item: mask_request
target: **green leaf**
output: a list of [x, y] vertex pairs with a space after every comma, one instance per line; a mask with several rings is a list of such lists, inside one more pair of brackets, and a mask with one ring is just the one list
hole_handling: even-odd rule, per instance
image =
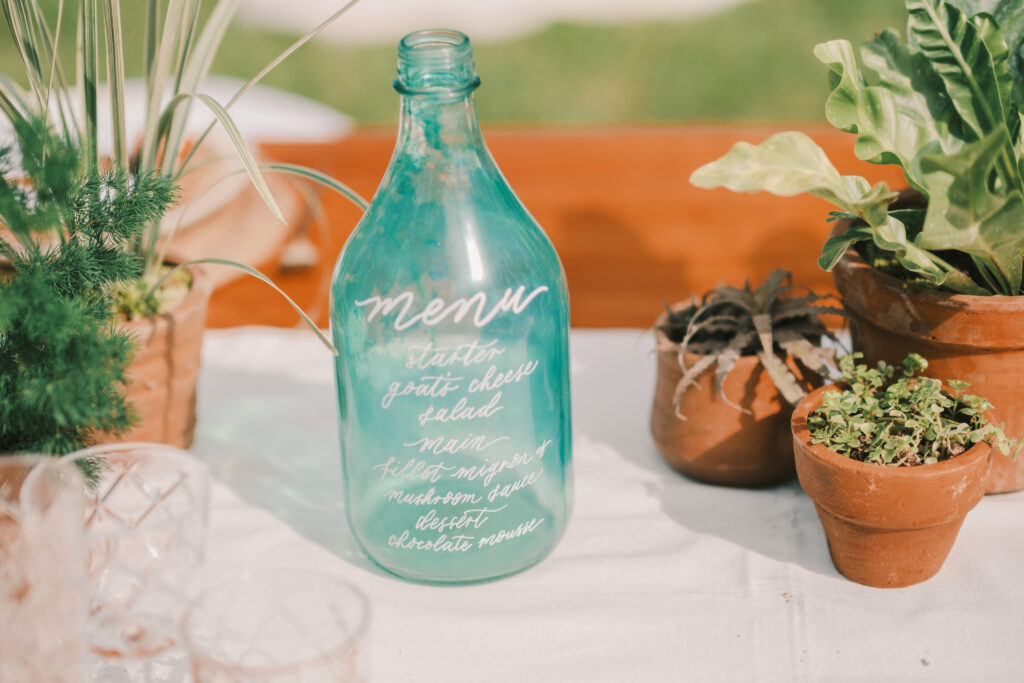
[[1020, 123], [1017, 146], [1016, 147], [1016, 153], [1018, 161], [1018, 168], [1024, 177], [1024, 131], [1024, 118], [1024, 112], [1019, 112]]
[[[184, 92], [197, 92], [200, 88], [203, 77], [188, 73], [187, 64], [190, 60], [199, 18], [199, 0], [185, 0], [180, 19], [181, 23], [176, 37], [177, 41], [176, 50], [169, 76], [172, 83], [171, 97]], [[182, 106], [176, 107], [168, 125], [162, 124], [158, 136], [162, 149], [162, 157], [160, 163], [160, 170], [164, 175], [172, 176], [175, 163], [178, 159], [192, 102], [188, 98]]]
[[924, 189], [917, 161], [922, 154], [939, 152], [952, 153], [961, 148], [964, 142], [961, 120], [946, 94], [943, 83], [923, 54], [900, 43], [895, 31], [886, 30], [862, 46], [861, 55], [865, 66], [876, 73], [879, 84], [865, 90], [859, 104], [861, 116], [865, 118], [855, 149], [858, 157], [876, 163], [900, 163], [909, 183], [918, 190]]
[[103, 0], [103, 18], [104, 16], [107, 74], [107, 81], [111, 105], [113, 142], [113, 157], [115, 164], [122, 168], [129, 167], [127, 135], [125, 126], [123, 46], [119, 0]]
[[855, 148], [855, 152], [859, 158], [878, 164], [897, 164], [902, 167], [905, 176], [911, 186], [919, 191], [923, 189], [923, 184], [917, 164], [918, 156], [923, 153], [941, 151], [941, 144], [929, 126], [922, 126], [900, 109], [893, 93], [883, 86], [873, 86], [862, 91], [858, 103], [859, 133]]
[[1018, 295], [1021, 285], [1022, 253], [1024, 249], [1024, 201], [1018, 190], [996, 194], [991, 188], [989, 179], [1006, 143], [1006, 131], [999, 129], [951, 156], [938, 155], [924, 157], [921, 163], [928, 185], [930, 200], [923, 229], [917, 239], [917, 244], [926, 249], [956, 249], [968, 253], [983, 265], [983, 271], [995, 276], [1001, 291], [993, 292], [1009, 295]]
[[[229, 109], [247, 92], [265, 76], [293, 53], [325, 30], [339, 18], [357, 4], [360, 0], [349, 0], [348, 2], [309, 32], [299, 38], [243, 85], [230, 99], [223, 108]], [[182, 163], [178, 172], [179, 176], [212, 129], [212, 122], [201, 135]]]
[[199, 12], [200, 0], [185, 0], [186, 4], [182, 16], [182, 24], [178, 36], [178, 41], [172, 73], [174, 74], [174, 94], [182, 92], [182, 79], [185, 72], [185, 66], [189, 58], [199, 20]]
[[[844, 194], [840, 175], [820, 148], [805, 134], [796, 132], [774, 134], [758, 146], [743, 141], [736, 143], [726, 155], [697, 169], [691, 176], [690, 181], [693, 185], [707, 189], [725, 187], [735, 192], [751, 192], [766, 191], [781, 196], [792, 196], [816, 190]], [[836, 202], [845, 208], [846, 202]]]
[[29, 85], [37, 100], [38, 110], [43, 111], [46, 107], [46, 94], [45, 77], [37, 44], [33, 37], [30, 9], [25, 0], [6, 0], [1, 5], [9, 28], [16, 47], [25, 67]]
[[922, 277], [926, 283], [936, 287], [945, 285], [962, 292], [965, 287], [974, 291], [963, 293], [986, 293], [972, 283], [969, 278], [956, 275], [956, 269], [934, 254], [922, 248], [917, 244], [908, 240], [904, 223], [890, 215], [884, 223], [876, 227], [872, 234], [873, 241], [880, 249], [893, 253], [902, 267]]
[[835, 40], [816, 45], [813, 51], [816, 58], [830, 68], [828, 75], [832, 90], [826, 100], [826, 117], [832, 125], [845, 132], [857, 132], [858, 116], [858, 104], [860, 93], [867, 85], [858, 67], [852, 46], [847, 40]]
[[886, 29], [861, 47], [861, 56], [866, 66], [877, 74], [880, 84], [890, 92], [896, 101], [899, 112], [925, 131], [925, 138], [933, 140], [947, 153], [955, 151], [962, 146], [963, 133], [960, 119], [950, 99], [945, 93], [944, 84], [927, 59], [920, 51], [910, 49], [899, 41], [899, 37], [894, 31]]
[[242, 263], [226, 259], [212, 258], [205, 258], [182, 263], [177, 265], [166, 273], [152, 286], [150, 294], [159, 288], [162, 284], [172, 273], [181, 268], [193, 265], [211, 264], [232, 267], [242, 271], [262, 281], [271, 287], [281, 295], [299, 315], [305, 324], [315, 333], [318, 338], [333, 355], [338, 355], [338, 351], [308, 315], [302, 310], [300, 306], [269, 278], [258, 270]]
[[780, 196], [792, 196], [807, 192], [826, 199], [844, 210], [873, 222], [881, 220], [888, 205], [896, 197], [883, 182], [872, 188], [864, 178], [853, 176], [841, 176], [818, 145], [805, 134], [798, 132], [786, 132], [773, 135], [758, 146], [743, 142], [737, 143], [726, 155], [696, 170], [689, 179], [693, 185], [704, 188], [724, 187], [737, 192], [767, 191]]
[[[278, 162], [259, 164], [261, 170], [291, 175], [309, 180], [333, 190], [346, 198], [359, 208], [365, 211], [369, 203], [348, 186], [321, 172], [303, 166]], [[167, 235], [164, 241], [163, 251], [157, 255], [155, 262], [162, 263], [166, 261], [166, 251], [183, 222], [192, 204], [190, 202], [178, 215], [177, 221]], [[231, 171], [204, 188], [199, 194], [192, 198], [192, 203], [209, 193], [218, 191], [220, 184], [230, 178], [247, 171], [243, 168], [235, 171]], [[320, 223], [325, 223], [326, 219], [321, 216]], [[315, 196], [310, 202], [315, 201]]]
[[143, 33], [143, 73], [147, 87], [147, 93], [152, 86], [155, 70], [159, 30], [159, 0], [146, 0], [145, 23]]
[[[53, 59], [53, 46], [52, 35], [37, 3], [29, 0], [7, 0], [3, 7], [12, 37], [25, 66], [30, 88], [36, 98], [38, 106], [37, 110], [43, 112], [48, 110], [53, 75], [59, 76], [58, 64]], [[60, 6], [57, 11], [62, 14]]]
[[991, 54], [976, 26], [957, 8], [940, 0], [907, 0], [908, 19], [908, 35], [930, 61], [943, 82], [953, 105], [977, 138], [983, 137], [1007, 119], [1000, 95], [1000, 80], [996, 72]]
[[1006, 43], [998, 21], [989, 13], [975, 15], [970, 19], [989, 52], [992, 60], [993, 71], [996, 81], [1000, 100], [1004, 109], [1004, 121], [1011, 129], [1017, 125], [1017, 108], [1015, 104], [1013, 92], [1014, 84], [1014, 77], [1009, 67], [1010, 52]]
[[957, 7], [968, 16], [973, 16], [982, 12], [992, 12], [1000, 0], [946, 0]]
[[153, 47], [158, 47], [156, 57], [150, 69], [150, 76], [147, 82], [147, 95], [146, 116], [140, 153], [139, 168], [144, 171], [154, 170], [160, 143], [161, 113], [161, 104], [167, 79], [171, 72], [180, 38], [180, 32], [187, 0], [168, 0], [165, 18], [157, 42]]
[[[237, 8], [239, 0], [220, 0], [210, 14], [198, 38], [190, 52], [187, 61], [179, 78], [178, 92], [198, 92], [206, 78], [225, 32]], [[170, 175], [174, 173], [173, 165], [178, 159], [192, 102], [186, 102], [175, 114], [169, 133], [166, 138], [165, 155], [162, 167], [165, 174]]]
[[823, 246], [821, 255], [818, 260], [818, 265], [825, 271], [831, 271], [850, 247], [856, 243], [871, 240], [873, 231], [871, 227], [866, 225], [858, 225], [850, 228], [843, 233], [829, 238]]
[[973, 132], [979, 140], [999, 128], [1007, 133], [997, 168], [1002, 181], [1008, 186], [1024, 192], [1024, 182], [1014, 156], [1012, 142], [1006, 122], [1013, 112], [1009, 101], [1004, 108], [1001, 96], [1001, 87], [1005, 88], [992, 56], [978, 29], [959, 9], [940, 0], [907, 0], [909, 34], [932, 64], [945, 85], [946, 91], [964, 122]]
[[325, 30], [339, 18], [357, 4], [360, 0], [349, 0], [348, 2], [313, 29], [294, 42], [286, 49], [254, 76], [234, 94], [227, 104], [228, 109], [243, 96], [248, 90], [293, 53]]
[[49, 74], [47, 78], [43, 111], [48, 115], [52, 95], [56, 95], [57, 111], [65, 133], [75, 130], [74, 114], [67, 85], [59, 59], [56, 58], [60, 31], [63, 19], [63, 2], [58, 0], [57, 28], [58, 34], [54, 34], [50, 29], [39, 2], [31, 2], [26, 11], [29, 17], [34, 37], [32, 39], [35, 51], [41, 64], [49, 64]]
[[78, 74], [84, 114], [84, 139], [86, 162], [93, 168], [97, 168], [99, 161], [99, 154], [97, 144], [98, 127], [97, 112], [97, 87], [99, 72], [97, 11], [96, 4], [97, 0], [83, 0], [79, 18]]
[[322, 172], [304, 166], [278, 162], [262, 164], [260, 168], [284, 173], [304, 178], [329, 188], [346, 198], [359, 208], [365, 211], [370, 204], [366, 200], [347, 185]]
[[169, 102], [161, 118], [159, 129], [166, 129], [173, 116], [175, 108], [188, 99], [196, 99], [203, 103], [213, 114], [218, 122], [222, 125], [253, 184], [275, 217], [282, 222], [286, 222], [261, 173], [256, 159], [248, 148], [242, 135], [237, 126], [223, 106], [210, 96], [202, 93], [180, 93]]
[[[58, 0], [58, 5], [55, 36], [50, 51], [50, 71], [47, 82], [46, 91], [46, 112], [48, 113], [49, 107], [54, 91], [54, 86], [60, 73], [59, 66], [59, 59], [56, 57], [64, 11], [64, 0]], [[49, 40], [50, 34], [44, 18], [39, 10], [38, 4], [34, 6], [37, 12], [37, 20], [43, 30], [40, 34]], [[61, 93], [58, 94], [58, 107], [66, 95], [66, 88], [61, 79], [60, 84]]]
[[1019, 104], [1024, 103], [1024, 0], [1001, 0], [994, 9], [993, 13], [1000, 27], [1009, 50], [1008, 66], [1014, 78], [1014, 101]]
[[0, 73], [0, 109], [6, 118], [13, 123], [24, 120], [26, 115], [30, 110], [27, 100], [27, 95], [22, 90], [18, 84], [4, 74]]

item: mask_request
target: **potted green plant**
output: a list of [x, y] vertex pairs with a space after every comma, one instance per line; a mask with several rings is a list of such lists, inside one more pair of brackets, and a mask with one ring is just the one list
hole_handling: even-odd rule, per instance
[[[124, 54], [120, 3], [115, 0], [84, 0], [76, 5], [77, 17], [60, 0], [55, 16], [45, 13], [40, 0], [1, 0], [0, 7], [25, 66], [23, 89], [14, 79], [0, 74], [0, 110], [14, 125], [42, 114], [65, 136], [82, 141], [86, 172], [111, 166], [129, 169], [133, 177], [156, 173], [176, 185], [188, 171], [215, 124], [221, 126], [253, 184], [276, 217], [284, 220], [263, 176], [268, 172], [285, 173], [327, 186], [365, 207], [365, 202], [344, 185], [315, 170], [287, 164], [261, 164], [250, 151], [227, 111], [268, 72], [352, 7], [359, 0], [352, 0], [274, 59], [223, 104], [200, 91], [238, 1], [218, 0], [208, 12], [195, 0], [152, 0], [146, 4], [145, 25], [136, 30], [145, 37], [139, 58], [145, 82], [145, 123], [137, 145], [130, 145], [125, 123]], [[116, 283], [114, 295], [124, 325], [139, 342], [138, 357], [129, 370], [129, 397], [141, 416], [137, 427], [124, 438], [160, 441], [179, 446], [191, 444], [195, 421], [195, 390], [206, 307], [212, 289], [201, 268], [203, 264], [229, 265], [274, 285], [269, 279], [245, 264], [213, 258], [181, 263], [168, 258], [174, 244], [156, 219], [131, 236], [130, 247], [144, 266], [131, 280]], [[100, 153], [98, 99], [104, 79], [110, 102], [112, 147], [108, 156]], [[216, 119], [197, 139], [187, 139], [185, 123], [194, 102], [208, 109]], [[77, 45], [74, 68], [66, 68], [58, 57], [62, 43], [70, 40]], [[306, 315], [288, 300], [329, 349], [333, 347]], [[76, 83], [70, 83], [66, 74], [77, 74]]]
[[[720, 159], [697, 170], [690, 179], [695, 185], [751, 192], [763, 190], [785, 196], [808, 192], [837, 204], [840, 223], [824, 246], [819, 264], [831, 271], [850, 315], [854, 346], [872, 363], [883, 359], [893, 364], [913, 350], [933, 359], [930, 371], [939, 377], [962, 377], [995, 404], [995, 414], [1015, 437], [1024, 433], [1024, 383], [1017, 381], [1024, 371], [1024, 300], [1021, 296], [1024, 235], [1024, 145], [1021, 126], [1024, 98], [1024, 1], [1014, 0], [984, 3], [992, 12], [977, 12], [980, 3], [963, 0], [906, 0], [908, 19], [906, 44], [890, 29], [862, 45], [859, 64], [850, 43], [840, 39], [815, 46], [814, 55], [827, 66], [832, 90], [826, 101], [826, 117], [837, 128], [855, 134], [857, 156], [872, 163], [900, 165], [912, 197], [902, 202], [883, 182], [873, 186], [861, 177], [841, 176], [810, 137], [796, 132], [777, 134], [756, 147], [742, 142]], [[996, 454], [986, 486], [989, 493], [1024, 489], [1024, 463]]]
[[899, 369], [881, 362], [874, 368], [856, 362], [862, 354], [840, 357], [840, 383], [813, 391], [798, 405], [792, 416], [793, 443], [798, 476], [803, 489], [813, 500], [826, 535], [833, 563], [842, 574], [859, 583], [880, 587], [901, 587], [924, 581], [939, 571], [953, 545], [965, 515], [982, 499], [991, 446], [1009, 455], [1016, 447], [985, 413], [992, 407], [985, 399], [962, 393], [967, 383], [949, 380], [945, 388], [940, 380], [919, 376], [929, 363], [916, 353], [906, 356]]
[[821, 345], [827, 330], [818, 315], [842, 312], [838, 307], [822, 304], [825, 298], [791, 284], [789, 271], [775, 270], [757, 289], [721, 286], [689, 302], [674, 305], [659, 317], [655, 327], [658, 357], [657, 381], [650, 423], [651, 432], [660, 454], [672, 467], [697, 480], [724, 485], [759, 487], [783, 483], [795, 475], [789, 432], [789, 413], [810, 387], [818, 386], [831, 370], [833, 351]]
[[112, 325], [112, 287], [138, 277], [142, 267], [131, 248], [132, 239], [150, 222], [160, 218], [174, 199], [173, 187], [167, 178], [154, 173], [130, 176], [122, 169], [85, 169], [82, 154], [76, 143], [54, 133], [43, 118], [21, 121], [15, 126], [16, 146], [0, 149], [0, 221], [7, 229], [0, 231], [0, 251], [8, 263], [0, 274], [0, 453], [33, 452], [62, 454], [84, 447], [99, 434], [118, 434], [132, 425], [133, 413], [124, 396], [127, 369], [133, 354], [133, 342], [127, 330]]

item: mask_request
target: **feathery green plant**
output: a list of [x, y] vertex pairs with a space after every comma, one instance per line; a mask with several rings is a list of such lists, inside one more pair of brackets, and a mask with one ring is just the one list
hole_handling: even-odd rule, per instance
[[63, 454], [87, 445], [98, 434], [124, 431], [133, 419], [124, 395], [125, 371], [133, 355], [134, 343], [129, 334], [114, 326], [111, 289], [140, 277], [142, 262], [130, 245], [149, 223], [158, 220], [175, 199], [171, 181], [156, 173], [130, 175], [123, 169], [102, 171], [85, 163], [81, 149], [72, 141], [53, 131], [43, 118], [18, 120], [15, 124], [16, 147], [0, 148], [0, 221], [8, 231], [0, 231], [0, 252], [9, 262], [0, 276], [0, 453], [24, 451]]
[[[784, 399], [793, 405], [806, 394], [806, 389], [778, 355], [787, 353], [801, 362], [806, 368], [825, 378], [835, 369], [832, 350], [821, 346], [822, 338], [829, 334], [818, 316], [825, 314], [844, 315], [841, 308], [820, 303], [830, 298], [792, 285], [790, 271], [775, 270], [755, 291], [747, 281], [743, 289], [721, 286], [704, 294], [699, 300], [694, 296], [689, 305], [677, 310], [669, 309], [667, 323], [659, 328], [664, 334], [658, 350], [677, 352], [683, 375], [676, 388], [673, 400], [677, 415], [683, 418], [679, 411], [680, 401], [684, 393], [704, 371], [715, 365], [715, 387], [722, 400], [738, 410], [744, 409], [732, 403], [722, 391], [723, 381], [741, 356], [757, 355]], [[700, 358], [687, 368], [686, 353], [699, 354]]]
[[817, 45], [813, 54], [827, 66], [832, 91], [826, 101], [826, 117], [834, 127], [856, 135], [855, 153], [864, 161], [900, 165], [909, 186], [926, 197], [926, 207], [903, 209], [891, 206], [898, 196], [883, 183], [873, 185], [860, 176], [841, 176], [819, 147], [802, 132], [776, 134], [758, 146], [738, 142], [727, 155], [696, 170], [690, 182], [704, 188], [724, 187], [743, 192], [767, 191], [784, 197], [807, 192], [828, 200], [842, 209], [832, 216], [855, 218], [857, 225], [825, 242], [819, 264], [830, 271], [850, 246], [869, 247], [897, 266], [902, 277], [926, 286], [971, 295], [1019, 295], [1022, 290], [1024, 262], [1024, 0], [905, 0], [908, 16], [906, 44], [889, 28], [861, 46], [859, 63], [849, 41], [835, 40]]
[[993, 406], [983, 398], [962, 393], [969, 383], [952, 380], [946, 382], [952, 391], [944, 390], [940, 380], [919, 376], [929, 365], [919, 354], [910, 354], [903, 360], [899, 377], [893, 381], [896, 368], [881, 361], [875, 369], [856, 362], [864, 355], [857, 353], [839, 358], [841, 390], [824, 392], [821, 405], [808, 418], [813, 443], [824, 445], [838, 454], [860, 461], [892, 466], [909, 466], [933, 464], [959, 455], [975, 444], [984, 441], [1015, 457], [1020, 444], [1007, 438], [1001, 426], [992, 425], [983, 414]]

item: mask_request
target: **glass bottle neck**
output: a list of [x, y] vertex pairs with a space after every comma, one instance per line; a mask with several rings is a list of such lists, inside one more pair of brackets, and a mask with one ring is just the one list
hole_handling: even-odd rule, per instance
[[430, 95], [402, 95], [398, 138], [396, 151], [400, 154], [431, 155], [436, 154], [445, 157], [454, 155], [477, 154], [485, 149], [472, 92], [444, 96]]

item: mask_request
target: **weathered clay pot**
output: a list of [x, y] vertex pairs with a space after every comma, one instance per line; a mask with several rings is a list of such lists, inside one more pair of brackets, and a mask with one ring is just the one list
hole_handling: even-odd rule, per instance
[[134, 407], [139, 419], [132, 429], [117, 438], [121, 442], [159, 442], [187, 449], [193, 441], [196, 421], [196, 387], [200, 363], [200, 352], [211, 288], [210, 280], [200, 267], [188, 267], [192, 277], [192, 285], [188, 294], [174, 309], [164, 314], [122, 324], [133, 333], [138, 343], [135, 359], [129, 368], [128, 400]]
[[[882, 360], [897, 364], [910, 352], [919, 353], [929, 361], [927, 375], [944, 381], [954, 379], [970, 382], [968, 392], [988, 399], [994, 406], [993, 414], [996, 424], [1005, 423], [1007, 435], [1014, 438], [1024, 435], [1024, 297], [958, 295], [931, 290], [909, 284], [879, 271], [865, 263], [853, 250], [849, 250], [833, 271], [835, 284], [849, 313], [854, 349], [862, 352], [869, 365]], [[993, 454], [985, 485], [988, 494], [1024, 489], [1024, 458], [1013, 460], [996, 450]]]
[[[750, 487], [772, 486], [791, 480], [795, 474], [790, 438], [789, 420], [792, 408], [786, 403], [755, 356], [741, 357], [723, 382], [723, 391], [730, 401], [751, 411], [748, 415], [725, 403], [714, 386], [714, 368], [708, 369], [697, 378], [697, 386], [688, 388], [681, 399], [680, 411], [687, 419], [680, 419], [674, 411], [673, 396], [682, 374], [677, 353], [659, 350], [656, 387], [650, 422], [651, 432], [659, 452], [669, 465], [691, 478], [713, 484]], [[786, 362], [798, 377], [803, 377], [802, 369], [790, 360]], [[698, 354], [686, 354], [687, 367], [701, 359]], [[667, 314], [663, 314], [656, 323], [659, 328], [667, 321]], [[664, 333], [656, 328], [656, 335], [663, 338]]]
[[792, 416], [792, 436], [797, 472], [801, 486], [813, 501], [824, 529], [833, 563], [839, 572], [855, 582], [876, 587], [903, 587], [924, 581], [937, 573], [951, 550], [965, 516], [984, 496], [984, 478], [988, 468], [990, 447], [982, 441], [961, 455], [936, 464], [908, 467], [890, 467], [857, 461], [840, 455], [820, 444], [812, 444], [807, 421], [810, 414], [821, 405], [823, 392], [837, 389], [830, 386], [813, 391], [797, 405]]

